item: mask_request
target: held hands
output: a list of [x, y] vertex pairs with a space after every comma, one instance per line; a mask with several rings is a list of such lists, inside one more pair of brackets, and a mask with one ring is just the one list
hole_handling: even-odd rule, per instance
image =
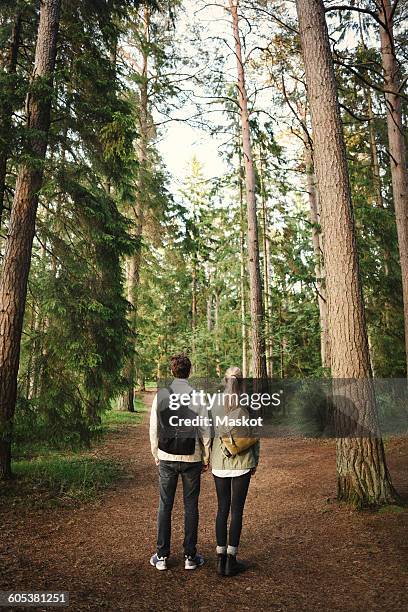
[[[209, 469], [209, 464], [203, 464], [202, 467], [202, 473], [204, 473], [208, 471]], [[157, 458], [154, 458], [156, 466], [159, 466], [160, 462], [161, 461]]]
[[[209, 471], [209, 464], [203, 464], [202, 467], [202, 473], [205, 473]], [[256, 474], [257, 468], [255, 467], [250, 469], [251, 473], [252, 476]], [[159, 466], [160, 462], [161, 461], [157, 458], [155, 458], [155, 462], [156, 466]]]

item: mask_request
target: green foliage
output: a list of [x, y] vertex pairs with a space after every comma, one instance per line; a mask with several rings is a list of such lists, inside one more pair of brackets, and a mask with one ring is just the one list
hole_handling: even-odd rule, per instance
[[105, 412], [102, 418], [102, 427], [106, 428], [109, 430], [115, 429], [119, 426], [126, 425], [136, 425], [140, 423], [142, 419], [142, 415], [146, 410], [145, 405], [139, 400], [137, 400], [134, 413], [124, 411], [112, 410]]
[[[196, 376], [213, 376], [242, 361], [242, 324], [250, 347], [249, 293], [246, 244], [246, 217], [236, 89], [227, 73], [220, 39], [211, 50], [204, 44], [199, 57], [188, 57], [174, 35], [174, 18], [182, 3], [177, 0], [143, 3], [132, 0], [67, 0], [63, 1], [54, 88], [42, 80], [30, 85], [38, 11], [37, 1], [3, 2], [0, 11], [0, 46], [6, 50], [17, 14], [22, 13], [21, 43], [15, 73], [0, 71], [0, 154], [7, 157], [5, 233], [18, 165], [24, 157], [25, 139], [34, 135], [22, 130], [25, 122], [24, 97], [30, 87], [52, 101], [52, 123], [41, 191], [25, 316], [18, 387], [18, 406], [14, 428], [17, 452], [50, 446], [81, 448], [112, 425], [138, 422], [139, 417], [111, 411], [126, 388], [125, 366], [135, 356], [137, 380], [142, 383], [168, 374], [169, 355], [183, 350], [191, 355]], [[311, 225], [304, 190], [303, 140], [309, 120], [299, 61], [298, 37], [277, 29], [263, 51], [256, 45], [247, 64], [247, 87], [254, 90], [250, 97], [252, 134], [258, 204], [265, 203], [266, 229], [259, 209], [259, 238], [262, 275], [266, 258], [262, 239], [267, 238], [269, 286], [264, 288], [270, 303], [265, 315], [276, 378], [321, 376], [320, 331]], [[367, 88], [362, 79], [381, 87], [379, 51], [356, 41], [352, 54], [341, 47], [348, 33], [361, 34], [351, 15], [346, 12], [332, 30], [339, 43], [337, 69], [373, 367], [377, 376], [403, 376], [405, 372], [401, 278], [389, 166], [384, 101], [375, 87], [370, 90], [374, 118], [369, 126]], [[227, 133], [222, 152], [228, 171], [216, 180], [207, 179], [198, 159], [193, 159], [181, 189], [176, 191], [157, 148], [164, 131], [155, 124], [158, 111], [166, 121], [186, 103], [191, 111], [191, 91], [197, 86], [211, 97], [212, 112], [218, 103], [217, 122], [206, 125], [209, 134]], [[132, 300], [134, 308], [125, 300], [125, 262], [135, 254], [141, 258], [140, 281]], [[378, 199], [369, 129], [371, 125], [379, 155], [382, 204]], [[140, 102], [146, 86], [148, 97], [147, 134]], [[147, 77], [138, 65], [137, 54], [148, 56]], [[123, 61], [128, 45], [136, 50], [131, 67]], [[152, 10], [148, 34], [143, 19], [146, 5]], [[293, 23], [284, 6], [276, 8], [288, 23]], [[147, 144], [143, 160], [139, 154], [141, 136]], [[344, 60], [357, 64], [352, 72], [345, 69]], [[241, 262], [241, 232], [244, 237], [244, 256]], [[364, 36], [372, 32], [363, 19]], [[286, 147], [288, 134], [297, 136]], [[249, 46], [255, 30], [247, 32]], [[403, 30], [397, 36], [398, 46], [403, 39]], [[246, 303], [242, 322], [241, 299]], [[195, 78], [185, 76], [193, 67]], [[241, 264], [245, 275], [241, 287]], [[143, 216], [142, 232], [137, 224]]]
[[[377, 91], [371, 90], [354, 74], [338, 73], [341, 86], [341, 99], [345, 108], [352, 109], [352, 114], [345, 110], [343, 120], [348, 153], [349, 170], [353, 199], [361, 272], [365, 297], [368, 328], [374, 372], [377, 377], [405, 377], [405, 350], [403, 328], [402, 286], [394, 208], [392, 198], [389, 164], [386, 119], [379, 111], [383, 102]], [[377, 50], [359, 45], [357, 49], [358, 74], [376, 84], [381, 86], [374, 66], [382, 64]], [[376, 115], [371, 126], [373, 132], [380, 168], [379, 184], [376, 180], [373, 168], [373, 157], [368, 122], [358, 118], [368, 116], [369, 96]], [[378, 197], [378, 185], [381, 191], [381, 202]]]
[[124, 26], [128, 2], [114, 2], [97, 9], [93, 2], [64, 3], [61, 19], [60, 51], [57, 60], [49, 155], [46, 161], [44, 183], [41, 191], [37, 237], [34, 243], [19, 378], [19, 403], [15, 427], [17, 439], [24, 438], [24, 422], [31, 423], [39, 441], [48, 438], [52, 444], [77, 446], [88, 445], [100, 422], [100, 416], [123, 389], [122, 366], [131, 349], [130, 333], [127, 316], [129, 306], [124, 296], [123, 258], [138, 249], [131, 223], [121, 211], [124, 198], [134, 197], [137, 166], [134, 142], [137, 135], [135, 109], [121, 80], [117, 77], [112, 51]]
[[118, 480], [123, 473], [123, 468], [117, 463], [111, 460], [99, 459], [92, 457], [85, 457], [52, 455], [45, 457], [39, 457], [30, 461], [19, 461], [13, 463], [13, 471], [19, 479], [19, 483], [22, 488], [29, 487], [36, 490], [37, 494], [46, 494], [59, 503], [82, 503], [91, 501], [98, 497], [102, 492]]

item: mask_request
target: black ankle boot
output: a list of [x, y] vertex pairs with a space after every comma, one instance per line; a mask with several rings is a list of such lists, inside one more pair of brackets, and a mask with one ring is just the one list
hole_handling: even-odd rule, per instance
[[218, 575], [223, 576], [225, 575], [225, 569], [227, 557], [227, 553], [222, 553], [224, 554], [217, 554], [217, 571]]
[[237, 555], [233, 555], [229, 554], [227, 556], [225, 567], [225, 576], [234, 576], [241, 572], [243, 572], [246, 568], [244, 564], [237, 561], [236, 556]]

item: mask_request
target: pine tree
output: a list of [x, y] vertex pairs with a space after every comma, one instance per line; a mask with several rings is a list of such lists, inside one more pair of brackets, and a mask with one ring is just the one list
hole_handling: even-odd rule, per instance
[[[369, 383], [371, 372], [361, 285], [345, 147], [340, 116], [335, 77], [323, 4], [322, 0], [296, 0], [311, 115], [315, 150], [315, 165], [321, 204], [321, 214], [324, 237], [324, 254], [326, 270], [331, 354], [332, 375], [334, 379], [355, 379], [362, 383], [351, 387], [351, 398], [363, 422], [375, 423], [375, 399], [372, 387]], [[386, 465], [383, 443], [374, 431], [372, 436], [351, 437], [344, 436], [337, 439], [337, 453], [338, 498], [361, 506], [385, 503], [395, 500], [395, 496]], [[357, 393], [352, 393], [357, 385]]]
[[256, 196], [255, 173], [250, 130], [248, 107], [248, 102], [245, 84], [245, 76], [239, 28], [238, 2], [230, 0], [229, 4], [232, 20], [237, 68], [237, 81], [239, 108], [240, 109], [245, 177], [247, 206], [248, 232], [247, 246], [248, 250], [248, 265], [250, 284], [250, 307], [252, 327], [252, 373], [255, 378], [265, 379], [267, 375], [266, 364], [262, 290], [259, 256], [258, 227]]
[[21, 164], [17, 180], [9, 229], [9, 237], [7, 242], [0, 282], [0, 327], [2, 331], [0, 343], [0, 408], [1, 429], [0, 450], [0, 478], [11, 478], [11, 430], [16, 401], [20, 346], [31, 252], [35, 229], [35, 224], [38, 201], [38, 192], [41, 187], [43, 178], [43, 165], [46, 152], [50, 119], [53, 77], [54, 71], [59, 20], [60, 0], [44, 0], [41, 6], [34, 65], [31, 86], [26, 102], [27, 114], [27, 145], [26, 160]]

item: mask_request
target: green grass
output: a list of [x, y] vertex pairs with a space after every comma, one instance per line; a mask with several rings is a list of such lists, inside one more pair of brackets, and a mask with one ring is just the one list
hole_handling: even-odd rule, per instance
[[50, 455], [54, 455], [57, 449], [49, 444], [43, 442], [39, 442], [27, 441], [23, 443], [20, 442], [13, 444], [12, 456], [16, 462], [21, 461], [25, 459], [30, 459], [34, 457], [40, 456], [44, 457]]
[[135, 408], [136, 412], [132, 413], [130, 412], [113, 409], [106, 411], [102, 416], [100, 429], [100, 433], [104, 435], [110, 431], [114, 431], [122, 426], [129, 425], [138, 425], [142, 420], [143, 414], [147, 412], [147, 408], [141, 400], [137, 399], [135, 403]]
[[[50, 441], [41, 439], [39, 432], [34, 428], [25, 432], [26, 436], [20, 435], [13, 444], [12, 456], [17, 460], [30, 459], [37, 456], [45, 456], [55, 454], [56, 451], [61, 452], [67, 452], [74, 451], [79, 452], [83, 451], [86, 446], [78, 444], [73, 444], [72, 437], [66, 439], [63, 437], [59, 440]], [[102, 414], [101, 419], [101, 424], [96, 426], [92, 432], [93, 442], [100, 442], [102, 437], [111, 431], [117, 431], [121, 426], [130, 425], [137, 425], [142, 421], [142, 416], [148, 409], [140, 399], [136, 399], [135, 404], [135, 413], [120, 411], [113, 408]]]
[[32, 461], [25, 460], [13, 462], [12, 468], [17, 480], [7, 485], [5, 492], [6, 496], [16, 502], [26, 500], [26, 495], [30, 495], [35, 505], [42, 505], [64, 503], [81, 503], [94, 500], [105, 490], [123, 475], [123, 468], [117, 463], [111, 460], [101, 459], [85, 455], [76, 455], [54, 454], [54, 455], [36, 457]]
[[[0, 487], [0, 504], [13, 505], [24, 503], [42, 507], [57, 505], [83, 503], [97, 499], [102, 493], [124, 475], [124, 470], [121, 464], [112, 460], [95, 457], [88, 449], [72, 447], [62, 441], [58, 444], [37, 440], [19, 440], [13, 447], [13, 472], [17, 479]], [[100, 424], [93, 431], [94, 436], [93, 440], [97, 447], [103, 442], [104, 436], [110, 432], [117, 432], [128, 426], [137, 426], [141, 421], [147, 409], [141, 400], [136, 399], [135, 413], [123, 412], [112, 409], [103, 414]]]
[[146, 382], [145, 385], [146, 390], [153, 390], [157, 388], [157, 382], [155, 381], [148, 381], [150, 382]]
[[137, 399], [135, 402], [135, 412], [120, 411], [114, 408], [105, 412], [102, 416], [102, 422], [130, 423], [142, 420], [141, 419], [141, 415], [147, 411], [147, 407], [145, 405], [141, 400]]
[[102, 424], [108, 427], [112, 425], [118, 425], [135, 424], [135, 425], [140, 423], [142, 419], [142, 415], [138, 412], [133, 413], [129, 412], [125, 412], [114, 410], [110, 410], [103, 415], [102, 420]]

